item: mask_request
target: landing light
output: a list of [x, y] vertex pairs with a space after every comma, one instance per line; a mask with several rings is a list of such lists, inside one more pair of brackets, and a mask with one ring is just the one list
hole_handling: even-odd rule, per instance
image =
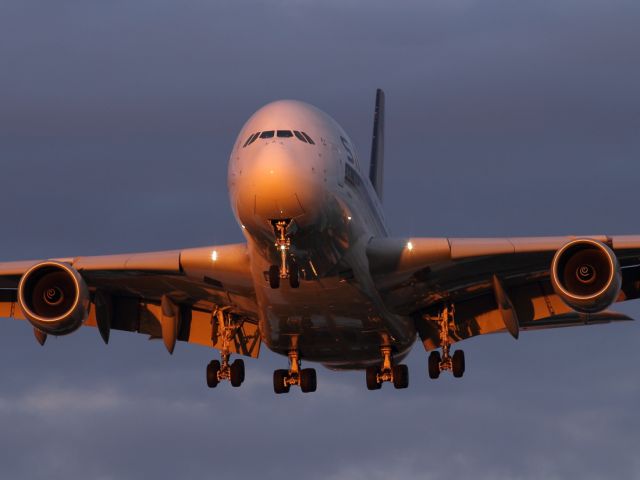
[[211, 254], [211, 259], [213, 262], [217, 261], [218, 257], [218, 254], [216, 250], [213, 250]]
[[413, 245], [411, 241], [407, 242], [407, 246], [406, 244], [408, 250], [411, 251], [413, 250]]
[[348, 221], [351, 221], [352, 219], [351, 215], [350, 217], [349, 215], [347, 218]]

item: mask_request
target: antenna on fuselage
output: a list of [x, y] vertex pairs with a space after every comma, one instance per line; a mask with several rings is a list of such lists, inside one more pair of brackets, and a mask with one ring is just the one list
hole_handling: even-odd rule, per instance
[[385, 95], [382, 89], [377, 89], [376, 96], [371, 154], [370, 169], [369, 174], [370, 180], [381, 202], [383, 197], [383, 182], [384, 160], [384, 113]]

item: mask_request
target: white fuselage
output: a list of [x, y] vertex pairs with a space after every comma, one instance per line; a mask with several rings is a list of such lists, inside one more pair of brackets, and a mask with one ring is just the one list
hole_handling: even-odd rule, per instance
[[[296, 348], [303, 357], [337, 368], [359, 367], [378, 362], [381, 344], [392, 344], [397, 356], [405, 355], [415, 339], [415, 329], [410, 319], [398, 317], [387, 312], [373, 284], [366, 256], [366, 246], [372, 237], [384, 237], [388, 234], [379, 200], [368, 178], [362, 174], [353, 144], [344, 130], [326, 114], [305, 103], [287, 100], [271, 103], [257, 111], [242, 128], [231, 153], [228, 178], [231, 205], [248, 241], [253, 279], [260, 312], [260, 328], [262, 339], [270, 349], [283, 354]], [[265, 275], [271, 265], [279, 262], [272, 220], [290, 219], [291, 254], [302, 270], [304, 279], [299, 289], [292, 289], [285, 285], [277, 289], [271, 289]]]

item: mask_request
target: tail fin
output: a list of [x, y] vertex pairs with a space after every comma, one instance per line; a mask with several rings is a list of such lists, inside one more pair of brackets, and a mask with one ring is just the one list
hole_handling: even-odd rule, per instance
[[373, 132], [371, 155], [370, 170], [369, 174], [371, 182], [380, 200], [382, 201], [383, 193], [384, 150], [384, 113], [385, 95], [382, 89], [377, 89], [376, 97]]

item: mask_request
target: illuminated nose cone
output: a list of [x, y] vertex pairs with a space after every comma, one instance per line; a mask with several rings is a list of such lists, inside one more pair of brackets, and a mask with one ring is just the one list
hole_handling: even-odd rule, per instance
[[315, 204], [320, 200], [320, 194], [316, 179], [307, 159], [295, 155], [293, 149], [281, 144], [274, 143], [263, 146], [248, 162], [243, 169], [244, 178], [242, 195], [245, 200], [244, 204], [252, 204], [252, 214], [264, 220], [287, 218], [305, 222], [312, 219]]

